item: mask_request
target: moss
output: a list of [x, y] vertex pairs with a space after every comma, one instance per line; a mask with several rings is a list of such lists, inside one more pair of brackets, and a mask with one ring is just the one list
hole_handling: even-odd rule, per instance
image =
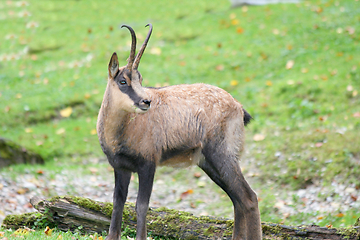
[[[126, 203], [123, 210], [123, 222], [127, 222], [132, 221], [136, 222], [137, 220], [136, 216], [137, 216], [135, 212], [135, 204], [133, 203]], [[112, 213], [112, 209], [111, 207], [111, 211]], [[112, 203], [111, 206], [112, 208]], [[111, 212], [110, 215], [111, 217]]]
[[275, 226], [265, 225], [266, 224], [262, 225], [262, 230], [264, 233], [268, 233], [277, 234], [281, 233], [281, 229], [282, 230], [280, 226], [276, 225]]
[[[220, 235], [224, 237], [232, 235], [233, 224], [233, 220], [229, 220], [206, 216], [202, 217], [197, 217], [190, 213], [161, 207], [149, 211], [148, 213], [150, 221], [148, 228], [151, 232], [152, 229], [157, 235], [163, 235], [162, 232], [166, 233], [166, 235], [171, 235], [178, 238], [187, 239], [198, 239], [199, 236], [206, 236], [211, 238], [215, 238]], [[195, 225], [200, 225], [204, 228], [193, 227]], [[221, 225], [224, 227], [219, 228], [216, 226], [220, 226]], [[166, 226], [165, 230], [160, 228], [164, 228]]]
[[283, 228], [281, 226], [277, 225], [275, 225], [271, 226], [270, 223], [268, 224], [263, 224], [262, 227], [262, 232], [266, 234], [271, 234], [282, 237], [282, 239], [291, 239], [290, 235], [289, 234], [285, 234], [282, 232]]
[[3, 221], [3, 226], [6, 228], [12, 228], [25, 226], [30, 227], [32, 227], [36, 225], [35, 223], [44, 219], [44, 215], [40, 213], [36, 212], [31, 212], [33, 213], [27, 213], [16, 215], [7, 215]]
[[342, 228], [337, 230], [337, 233], [342, 235], [346, 237], [351, 237], [355, 236], [360, 235], [360, 231], [359, 231], [352, 227], [348, 227], [346, 228]]
[[218, 230], [213, 226], [208, 227], [206, 230], [205, 228], [204, 235], [210, 237], [214, 236], [215, 231], [216, 232], [219, 232], [219, 230]]
[[107, 203], [97, 202], [97, 201], [86, 198], [74, 196], [57, 196], [47, 200], [47, 201], [52, 202], [57, 201], [61, 199], [63, 199], [67, 200], [87, 209], [98, 211], [110, 218], [113, 210], [113, 204], [111, 203]]
[[[93, 200], [87, 198], [77, 197], [72, 196], [70, 199], [73, 202], [77, 204], [82, 207], [96, 211], [98, 211], [102, 212], [102, 207], [100, 203]], [[65, 197], [68, 198], [70, 197]]]
[[360, 216], [356, 221], [354, 225], [355, 226], [360, 226]]
[[1, 148], [0, 149], [0, 157], [4, 159], [9, 159], [13, 156], [12, 155], [7, 149]]

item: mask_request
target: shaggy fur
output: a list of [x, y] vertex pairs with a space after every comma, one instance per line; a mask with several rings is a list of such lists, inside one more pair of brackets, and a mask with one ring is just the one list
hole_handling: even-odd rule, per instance
[[[109, 63], [109, 77], [97, 123], [97, 130], [101, 146], [115, 172], [114, 208], [109, 233], [107, 239], [120, 239], [123, 207], [126, 200], [128, 186], [132, 172], [137, 172], [139, 176], [139, 191], [136, 205], [137, 217], [137, 240], [146, 239], [146, 216], [156, 167], [164, 165], [178, 167], [185, 167], [191, 165], [197, 165], [205, 171], [213, 181], [219, 185], [229, 196], [234, 205], [235, 221], [234, 226], [233, 239], [261, 239], [261, 228], [257, 197], [242, 175], [239, 165], [240, 154], [244, 147], [244, 127], [251, 119], [250, 114], [244, 110], [241, 104], [225, 91], [217, 87], [205, 84], [177, 85], [164, 88], [145, 88], [141, 86], [142, 78], [137, 69], [140, 57], [136, 56], [138, 60], [136, 67], [130, 70], [131, 64], [120, 68], [115, 52]], [[135, 37], [131, 28], [126, 26]], [[148, 35], [150, 37], [152, 25]]]

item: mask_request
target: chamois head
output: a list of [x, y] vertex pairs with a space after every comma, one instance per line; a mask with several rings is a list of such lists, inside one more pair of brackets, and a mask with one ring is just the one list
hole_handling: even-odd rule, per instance
[[131, 27], [126, 25], [122, 25], [121, 27], [125, 27], [129, 29], [132, 39], [131, 49], [130, 54], [127, 65], [119, 68], [119, 64], [117, 54], [114, 52], [110, 60], [108, 68], [109, 76], [109, 83], [112, 87], [112, 91], [116, 91], [115, 94], [119, 102], [119, 107], [123, 110], [130, 112], [145, 113], [150, 107], [151, 100], [149, 99], [142, 86], [142, 77], [138, 69], [139, 64], [143, 53], [146, 47], [152, 32], [152, 24], [145, 25], [150, 27], [148, 34], [141, 48], [135, 57], [136, 47], [136, 36], [134, 31]]

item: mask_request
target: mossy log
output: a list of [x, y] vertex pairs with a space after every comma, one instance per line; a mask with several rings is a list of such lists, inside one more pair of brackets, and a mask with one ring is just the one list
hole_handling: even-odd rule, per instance
[[38, 154], [28, 150], [12, 141], [8, 140], [9, 139], [0, 138], [0, 168], [15, 164], [24, 164], [22, 163], [31, 164], [42, 164], [44, 163], [44, 159]]
[[[49, 225], [56, 225], [59, 229], [64, 231], [81, 229], [86, 232], [100, 232], [107, 231], [109, 227], [112, 209], [112, 204], [99, 202], [84, 198], [69, 196], [57, 197], [51, 199], [45, 200], [35, 197], [31, 199], [31, 203], [42, 215], [36, 217], [42, 220], [46, 219]], [[180, 211], [163, 208], [150, 208], [147, 217], [148, 225], [147, 223], [148, 231], [157, 236], [179, 239], [231, 239], [233, 220], [209, 217], [197, 217], [189, 213]], [[360, 239], [360, 227], [357, 226], [341, 229], [313, 226], [305, 226], [295, 227], [269, 223], [262, 223], [263, 239]], [[136, 215], [134, 203], [126, 203], [123, 216], [123, 227], [126, 226], [132, 229], [136, 229]], [[26, 221], [19, 216], [10, 215], [5, 218], [3, 225], [6, 227], [11, 227], [29, 225], [36, 220], [32, 216], [31, 221]]]

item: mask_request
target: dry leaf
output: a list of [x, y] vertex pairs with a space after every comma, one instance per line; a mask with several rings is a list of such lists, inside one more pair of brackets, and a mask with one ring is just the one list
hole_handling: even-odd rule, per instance
[[231, 80], [230, 83], [231, 86], [237, 86], [238, 85], [238, 81], [236, 80]]
[[223, 71], [224, 69], [224, 65], [220, 65], [222, 64], [218, 65], [214, 68], [218, 71]]
[[274, 208], [281, 209], [286, 205], [284, 201], [280, 200], [274, 205]]
[[266, 81], [266, 85], [268, 86], [272, 86], [273, 85], [271, 81]]
[[98, 169], [94, 167], [90, 167], [89, 169], [92, 174], [96, 174], [98, 171]]
[[321, 75], [323, 76], [320, 76], [322, 80], [327, 81], [328, 79], [329, 78], [325, 75]]
[[237, 19], [232, 19], [231, 22], [232, 25], [238, 25], [239, 24], [239, 20]]
[[253, 140], [256, 141], [263, 141], [265, 139], [265, 135], [261, 134], [256, 134], [253, 136]]
[[206, 186], [206, 182], [204, 181], [198, 181], [197, 184], [198, 187], [202, 188]]
[[343, 56], [343, 52], [338, 52], [337, 51], [336, 56], [340, 57]]
[[360, 112], [357, 112], [353, 114], [353, 117], [358, 118], [360, 118]]
[[277, 29], [273, 29], [273, 31], [272, 31], [274, 35], [277, 35], [281, 32]]
[[321, 7], [317, 7], [315, 11], [317, 12], [315, 13], [319, 13], [323, 12], [323, 9]]
[[154, 47], [150, 49], [150, 53], [154, 55], [161, 55], [161, 51], [162, 53], [161, 48], [158, 47]]
[[[195, 178], [200, 178], [201, 176], [201, 172], [195, 172], [194, 175]], [[0, 187], [0, 189], [1, 189], [1, 188]]]
[[33, 54], [30, 56], [31, 60], [36, 61], [37, 59], [37, 55]]
[[336, 75], [338, 71], [336, 70], [338, 69], [333, 69], [335, 70], [331, 70], [330, 73], [332, 76]]
[[96, 129], [92, 129], [90, 133], [92, 135], [96, 135], [97, 134], [97, 130]]
[[355, 28], [350, 26], [349, 26], [347, 28], [346, 26], [346, 31], [351, 35], [355, 33]]
[[301, 71], [303, 73], [307, 73], [308, 71], [308, 69], [306, 68], [302, 68]]
[[45, 230], [44, 231], [44, 232], [47, 236], [51, 236], [53, 229], [51, 229], [47, 226]]
[[289, 60], [286, 64], [286, 69], [292, 69], [294, 65], [294, 60]]
[[343, 213], [339, 213], [335, 215], [338, 217], [344, 217], [344, 214]]
[[261, 55], [261, 59], [264, 60], [268, 59], [268, 55], [264, 54], [266, 53], [261, 52], [260, 55]]
[[22, 195], [26, 193], [27, 191], [27, 189], [21, 188], [20, 187], [17, 191], [18, 194]]
[[70, 116], [72, 112], [72, 108], [70, 107], [66, 107], [68, 108], [65, 108], [61, 110], [60, 111], [60, 115], [63, 117], [69, 117]]
[[238, 27], [236, 31], [238, 32], [236, 33], [242, 34], [244, 31], [244, 29], [240, 27]]
[[16, 236], [19, 235], [28, 235], [29, 233], [30, 232], [26, 229], [25, 229], [20, 228], [16, 230], [12, 235]]
[[182, 193], [181, 192], [180, 199], [181, 200], [182, 200], [187, 196], [190, 194], [193, 194], [194, 191], [191, 189], [190, 189], [186, 191]]
[[61, 135], [59, 134], [64, 134], [65, 133], [65, 129], [63, 128], [61, 128], [57, 130], [56, 133], [56, 134]]
[[33, 131], [33, 129], [31, 128], [25, 128], [25, 132], [28, 133], [34, 132]]

